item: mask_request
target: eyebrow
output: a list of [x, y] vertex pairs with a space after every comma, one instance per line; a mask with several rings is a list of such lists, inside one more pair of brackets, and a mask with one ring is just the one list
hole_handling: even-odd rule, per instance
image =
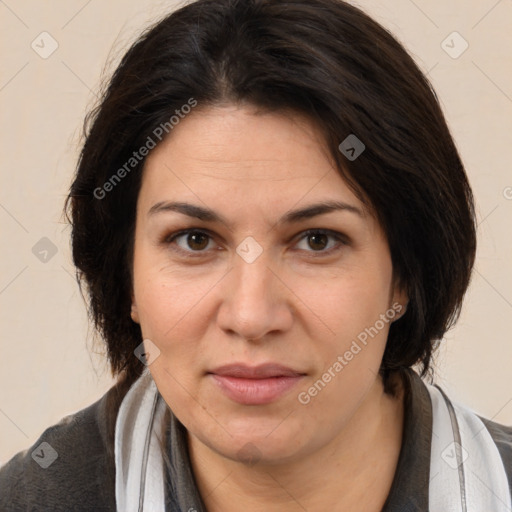
[[[313, 204], [306, 207], [288, 212], [279, 219], [277, 224], [280, 225], [297, 223], [317, 216], [335, 211], [344, 211], [355, 214], [362, 218], [366, 217], [362, 210], [353, 205], [340, 201], [329, 200]], [[149, 209], [148, 214], [150, 217], [159, 213], [170, 212], [177, 212], [192, 218], [195, 218], [207, 222], [218, 222], [229, 226], [229, 222], [223, 216], [211, 209], [183, 202], [172, 202], [162, 201], [155, 204]]]

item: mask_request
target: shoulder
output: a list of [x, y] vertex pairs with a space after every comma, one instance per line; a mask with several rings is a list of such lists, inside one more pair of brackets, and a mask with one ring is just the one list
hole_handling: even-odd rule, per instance
[[120, 404], [129, 387], [127, 383], [122, 382], [112, 387], [102, 398], [88, 407], [64, 418], [58, 423], [46, 429], [35, 443], [28, 449], [18, 453], [0, 469], [0, 510], [7, 510], [115, 510], [115, 491], [114, 436], [115, 422]]
[[512, 426], [508, 426], [501, 424], [495, 422], [480, 416], [479, 417], [493, 438], [496, 444], [512, 457]]
[[480, 419], [484, 424], [495, 443], [501, 456], [508, 478], [511, 490], [512, 490], [512, 426], [508, 426], [500, 424], [479, 416]]
[[[457, 404], [460, 408], [460, 412], [465, 411], [480, 420], [489, 434], [498, 451], [500, 457], [508, 480], [510, 491], [512, 494], [512, 426], [507, 426], [493, 421], [481, 416], [463, 404], [453, 401], [439, 388], [441, 392], [452, 405]], [[415, 445], [418, 446], [418, 434], [425, 423], [429, 424], [433, 421], [432, 401], [428, 386], [419, 375], [411, 370], [407, 374], [410, 394], [414, 399], [416, 415], [420, 420], [416, 425], [418, 432], [415, 433]], [[430, 446], [433, 440], [431, 437], [428, 444]]]
[[[511, 489], [512, 491], [512, 426], [507, 426], [493, 421], [479, 415], [475, 411], [470, 411], [483, 423], [497, 447], [509, 479]], [[415, 410], [421, 424], [432, 422], [432, 411], [431, 398], [426, 384], [420, 376], [416, 374], [413, 370], [409, 369], [405, 374], [406, 378], [408, 395], [410, 397], [414, 397]], [[464, 408], [469, 411], [467, 407], [462, 404]]]

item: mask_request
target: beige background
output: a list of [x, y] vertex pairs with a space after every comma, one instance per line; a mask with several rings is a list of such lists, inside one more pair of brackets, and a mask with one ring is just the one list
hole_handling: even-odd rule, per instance
[[[110, 57], [112, 67], [141, 29], [173, 8], [176, 2], [72, 0], [42, 2], [33, 0], [0, 0], [0, 38], [3, 58], [0, 85], [1, 187], [0, 191], [1, 259], [0, 292], [1, 352], [0, 363], [0, 463], [9, 459], [14, 453], [31, 445], [47, 426], [95, 401], [112, 383], [99, 346], [93, 346], [87, 324], [85, 308], [73, 276], [69, 247], [69, 230], [60, 214], [77, 156], [79, 137], [84, 114], [94, 103], [104, 65]], [[512, 424], [512, 267], [512, 242], [510, 231], [512, 208], [512, 76], [510, 63], [512, 52], [512, 0], [474, 0], [363, 0], [357, 3], [401, 39], [430, 77], [440, 99], [464, 161], [476, 195], [479, 224], [479, 247], [475, 274], [460, 321], [448, 335], [437, 360], [437, 382], [444, 386], [452, 398], [464, 402], [482, 415], [505, 424]], [[441, 43], [456, 30], [470, 46], [457, 59], [447, 55]], [[43, 263], [31, 250], [45, 236], [58, 250]], [[45, 59], [31, 48], [33, 40], [41, 52], [51, 49], [50, 36], [39, 36], [46, 30], [58, 44], [57, 50]], [[452, 35], [446, 41], [452, 53], [462, 50], [463, 41]]]

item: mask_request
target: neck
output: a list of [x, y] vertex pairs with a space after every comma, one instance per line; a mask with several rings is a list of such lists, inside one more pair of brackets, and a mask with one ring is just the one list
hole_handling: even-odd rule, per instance
[[402, 443], [403, 419], [403, 390], [400, 382], [396, 398], [384, 393], [382, 382], [379, 377], [357, 411], [344, 428], [332, 441], [307, 457], [293, 463], [251, 466], [223, 457], [206, 446], [193, 435], [188, 434], [188, 446], [193, 470], [199, 490], [208, 512], [236, 512], [243, 510], [250, 512], [289, 511], [308, 510], [312, 511], [327, 510], [348, 512], [364, 510], [368, 512], [380, 512], [389, 493], [395, 472]]

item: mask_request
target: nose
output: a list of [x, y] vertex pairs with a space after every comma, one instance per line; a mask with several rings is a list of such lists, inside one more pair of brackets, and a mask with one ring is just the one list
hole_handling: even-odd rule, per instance
[[292, 305], [291, 301], [293, 296], [276, 271], [271, 267], [271, 263], [263, 252], [255, 261], [249, 263], [237, 255], [234, 258], [232, 270], [228, 273], [222, 283], [221, 293], [222, 299], [217, 318], [218, 325], [228, 334], [247, 340], [257, 341], [261, 340], [271, 333], [285, 332], [291, 327], [293, 320]]

